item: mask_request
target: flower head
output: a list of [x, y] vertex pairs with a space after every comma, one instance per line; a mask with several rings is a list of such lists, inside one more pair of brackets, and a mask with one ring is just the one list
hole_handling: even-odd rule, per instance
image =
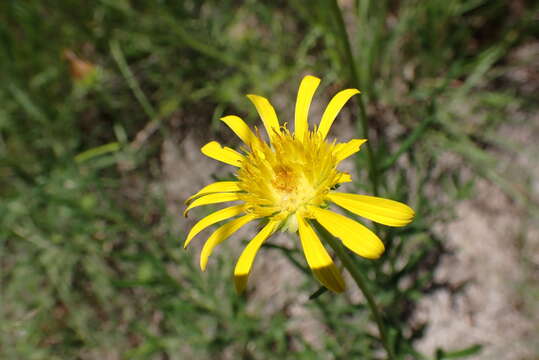
[[261, 118], [269, 139], [269, 143], [264, 141], [257, 129], [254, 133], [241, 118], [231, 115], [221, 119], [245, 144], [240, 153], [213, 141], [203, 146], [201, 150], [205, 155], [238, 168], [235, 181], [221, 181], [210, 184], [188, 199], [185, 215], [193, 208], [204, 205], [235, 201], [239, 203], [212, 213], [195, 224], [187, 236], [185, 248], [201, 230], [222, 221], [232, 219], [219, 227], [207, 240], [201, 252], [200, 265], [204, 272], [209, 257], [215, 247], [249, 222], [263, 219], [264, 225], [255, 237], [249, 242], [239, 258], [234, 273], [236, 289], [241, 292], [245, 289], [248, 276], [257, 252], [265, 240], [280, 228], [298, 233], [307, 262], [317, 279], [326, 287], [336, 292], [344, 291], [344, 280], [309, 222], [316, 221], [330, 233], [341, 240], [348, 249], [365, 258], [376, 259], [384, 252], [384, 246], [381, 240], [365, 226], [349, 218], [328, 209], [329, 203], [335, 204], [351, 212], [376, 222], [391, 226], [404, 226], [413, 220], [414, 211], [406, 205], [392, 200], [369, 196], [338, 192], [334, 190], [337, 184], [351, 181], [351, 176], [337, 169], [340, 162], [358, 151], [366, 139], [354, 139], [345, 143], [327, 142], [326, 137], [333, 122], [341, 109], [352, 96], [360, 92], [355, 89], [347, 89], [338, 93], [332, 98], [322, 116], [320, 123], [312, 131], [308, 129], [308, 113], [311, 101], [320, 79], [307, 75], [302, 81], [298, 92], [295, 113], [295, 132], [291, 133], [285, 125], [280, 125], [274, 109], [268, 100], [256, 95], [248, 95], [249, 100], [254, 104]]

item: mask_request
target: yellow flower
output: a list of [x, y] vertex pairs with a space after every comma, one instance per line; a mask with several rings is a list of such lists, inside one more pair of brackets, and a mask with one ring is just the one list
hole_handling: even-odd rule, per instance
[[339, 238], [348, 249], [365, 258], [376, 259], [384, 252], [384, 245], [377, 235], [363, 225], [345, 216], [328, 210], [329, 202], [375, 222], [391, 226], [403, 226], [411, 222], [415, 212], [407, 205], [391, 200], [370, 196], [338, 192], [334, 190], [337, 184], [351, 181], [351, 175], [337, 170], [337, 165], [346, 158], [359, 151], [366, 139], [354, 139], [345, 143], [327, 142], [326, 137], [333, 122], [341, 109], [352, 96], [360, 92], [355, 89], [347, 89], [339, 92], [332, 98], [323, 114], [319, 124], [312, 132], [308, 128], [308, 112], [314, 94], [320, 82], [316, 77], [306, 76], [299, 87], [295, 111], [295, 133], [291, 133], [285, 125], [280, 126], [275, 110], [267, 99], [256, 95], [246, 95], [258, 111], [269, 138], [269, 143], [264, 141], [257, 130], [253, 133], [243, 120], [236, 116], [226, 116], [221, 119], [245, 144], [240, 153], [213, 141], [202, 147], [202, 153], [214, 159], [237, 167], [236, 181], [221, 181], [210, 184], [188, 199], [184, 216], [193, 208], [204, 205], [235, 201], [240, 203], [215, 212], [202, 219], [192, 227], [185, 242], [185, 248], [200, 231], [216, 223], [234, 218], [218, 228], [207, 240], [201, 252], [200, 266], [203, 271], [214, 248], [246, 224], [258, 219], [264, 220], [264, 226], [246, 246], [238, 260], [234, 272], [235, 287], [239, 293], [244, 290], [256, 254], [265, 240], [280, 228], [298, 233], [305, 257], [316, 278], [326, 287], [336, 292], [342, 292], [345, 287], [343, 278], [309, 222], [316, 221], [335, 237]]

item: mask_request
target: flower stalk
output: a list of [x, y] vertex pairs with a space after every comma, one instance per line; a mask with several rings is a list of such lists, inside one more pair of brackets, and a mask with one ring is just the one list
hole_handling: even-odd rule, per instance
[[[358, 286], [364, 295], [377, 325], [379, 332], [381, 341], [386, 351], [389, 360], [394, 360], [393, 352], [389, 343], [379, 308], [367, 286], [364, 278], [360, 270], [356, 264], [340, 243], [323, 229], [318, 227], [319, 232], [327, 243], [331, 246]], [[351, 79], [355, 88], [361, 88], [361, 83], [352, 51], [350, 41], [341, 11], [338, 4], [337, 0], [330, 0], [330, 7], [335, 17], [344, 49], [344, 54], [345, 62], [349, 64]], [[379, 192], [378, 189], [378, 170], [371, 141], [368, 141], [366, 145], [370, 179], [371, 181], [373, 193], [377, 196]], [[360, 113], [360, 123], [363, 137], [369, 138], [368, 133], [369, 123], [366, 110], [362, 97], [358, 97], [358, 101]]]
[[319, 234], [328, 245], [334, 250], [335, 254], [341, 261], [345, 268], [347, 269], [366, 299], [369, 307], [377, 325], [381, 341], [385, 350], [386, 350], [388, 359], [391, 360], [395, 359], [393, 352], [388, 340], [387, 335], [382, 318], [381, 313], [375, 301], [373, 296], [368, 287], [361, 271], [352, 258], [343, 247], [342, 244], [324, 229], [320, 226], [315, 226]]

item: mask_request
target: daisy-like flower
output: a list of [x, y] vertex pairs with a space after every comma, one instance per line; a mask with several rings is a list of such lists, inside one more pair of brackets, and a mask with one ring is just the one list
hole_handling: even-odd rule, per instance
[[352, 181], [350, 175], [337, 169], [339, 163], [359, 150], [366, 139], [356, 139], [343, 143], [325, 140], [330, 128], [341, 109], [352, 96], [360, 92], [356, 89], [347, 89], [339, 92], [330, 101], [318, 125], [311, 131], [308, 127], [308, 113], [313, 96], [320, 82], [315, 76], [305, 76], [300, 84], [295, 110], [295, 132], [291, 133], [285, 124], [280, 126], [275, 110], [266, 98], [256, 95], [246, 95], [258, 110], [270, 142], [265, 142], [258, 131], [253, 132], [239, 116], [226, 116], [221, 119], [245, 144], [239, 152], [213, 141], [200, 148], [202, 153], [211, 158], [236, 167], [235, 181], [220, 181], [208, 185], [187, 200], [184, 215], [194, 208], [204, 205], [237, 201], [238, 204], [216, 211], [197, 222], [189, 232], [184, 247], [205, 228], [222, 221], [230, 220], [218, 228], [207, 240], [203, 247], [200, 258], [200, 268], [205, 271], [209, 257], [216, 246], [225, 240], [245, 225], [256, 220], [262, 220], [263, 227], [249, 242], [238, 259], [234, 272], [235, 285], [238, 292], [244, 291], [256, 254], [265, 240], [279, 229], [286, 229], [293, 233], [298, 233], [306, 260], [314, 275], [324, 286], [335, 292], [342, 292], [345, 287], [343, 278], [310, 223], [315, 220], [331, 234], [342, 241], [345, 247], [362, 257], [373, 259], [380, 257], [384, 250], [384, 243], [367, 227], [345, 216], [329, 210], [329, 202], [378, 223], [391, 226], [403, 226], [411, 222], [415, 212], [406, 205], [396, 201], [370, 196], [339, 192], [334, 190], [338, 184]]

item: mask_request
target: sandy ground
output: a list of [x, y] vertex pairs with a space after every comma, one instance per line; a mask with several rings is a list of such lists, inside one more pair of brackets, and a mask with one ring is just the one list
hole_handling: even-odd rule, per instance
[[[460, 349], [476, 344], [484, 344], [484, 351], [476, 359], [537, 359], [539, 347], [539, 321], [537, 309], [525, 299], [527, 291], [535, 291], [527, 287], [537, 286], [537, 258], [533, 266], [525, 265], [526, 260], [539, 252], [538, 231], [529, 229], [526, 233], [522, 232], [525, 219], [517, 207], [494, 186], [482, 180], [476, 187], [477, 193], [475, 198], [463, 202], [456, 207], [457, 219], [439, 230], [452, 254], [445, 255], [436, 271], [436, 280], [449, 286], [421, 299], [413, 320], [430, 323], [424, 338], [419, 341], [419, 349], [430, 355], [439, 347], [446, 349]], [[460, 292], [452, 293], [449, 289], [466, 284]]]
[[[415, 314], [415, 320], [428, 320], [430, 325], [425, 337], [419, 343], [419, 349], [431, 354], [437, 346], [452, 348], [464, 347], [478, 343], [484, 344], [484, 351], [476, 359], [539, 359], [539, 217], [537, 213], [539, 196], [539, 113], [526, 113], [515, 111], [508, 122], [498, 129], [496, 136], [512, 146], [504, 150], [496, 149], [491, 152], [497, 157], [496, 171], [511, 180], [510, 185], [524, 196], [511, 198], [490, 182], [478, 180], [473, 198], [459, 203], [455, 209], [457, 216], [456, 220], [438, 229], [452, 252], [443, 259], [436, 273], [437, 281], [451, 285], [466, 284], [463, 291], [453, 294], [445, 289], [422, 299]], [[528, 71], [531, 67], [517, 66], [506, 75], [509, 81], [526, 96], [538, 92], [537, 72]], [[527, 59], [533, 58], [532, 64], [537, 64], [538, 44], [519, 48], [514, 57], [530, 64]]]

